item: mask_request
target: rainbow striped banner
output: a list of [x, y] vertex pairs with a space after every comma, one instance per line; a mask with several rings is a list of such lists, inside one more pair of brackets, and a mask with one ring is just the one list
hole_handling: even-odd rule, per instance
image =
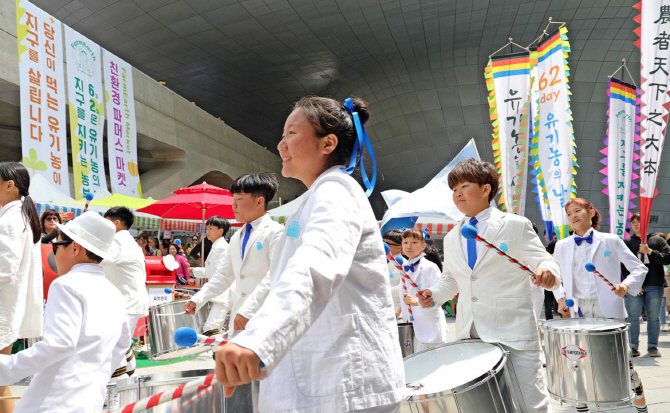
[[560, 239], [567, 237], [569, 233], [568, 219], [564, 207], [569, 200], [576, 198], [576, 184], [574, 179], [578, 165], [576, 161], [572, 114], [569, 103], [571, 94], [568, 83], [569, 71], [567, 60], [570, 48], [567, 36], [567, 29], [564, 25], [555, 33], [539, 43], [536, 51], [531, 51], [531, 61], [537, 65], [537, 74], [533, 84], [537, 87], [537, 101], [539, 117], [531, 143], [531, 154], [536, 172], [536, 176], [539, 187], [538, 191], [546, 197], [548, 208], [556, 235]]
[[600, 151], [605, 157], [600, 161], [606, 166], [599, 171], [606, 176], [601, 182], [607, 186], [602, 191], [609, 196], [609, 213], [610, 233], [615, 234], [622, 238], [626, 236], [626, 228], [630, 214], [629, 210], [637, 206], [630, 201], [637, 196], [631, 191], [639, 186], [632, 182], [640, 177], [633, 171], [640, 168], [637, 162], [640, 157], [635, 151], [639, 150], [639, 122], [640, 118], [639, 97], [639, 90], [634, 86], [612, 78], [609, 82], [608, 97], [608, 121], [607, 136], [604, 142], [605, 148]]
[[501, 195], [498, 202], [505, 211], [521, 215], [525, 215], [526, 188], [527, 184], [529, 132], [530, 118], [530, 60], [528, 52], [524, 52], [508, 55], [491, 57], [485, 69], [485, 76], [487, 88], [489, 92], [488, 100], [490, 117], [493, 128], [493, 139], [492, 143], [496, 167], [500, 177]]

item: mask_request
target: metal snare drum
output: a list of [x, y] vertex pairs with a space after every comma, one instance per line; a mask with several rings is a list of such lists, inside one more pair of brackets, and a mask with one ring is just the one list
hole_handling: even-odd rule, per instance
[[628, 325], [624, 322], [600, 318], [551, 319], [542, 324], [546, 356], [548, 389], [551, 396], [556, 400], [574, 405], [581, 404], [594, 404], [600, 406], [618, 406], [629, 405], [634, 396], [632, 391], [629, 349]]
[[[216, 383], [209, 387], [181, 398], [160, 404], [146, 411], [152, 413], [172, 413], [176, 412], [187, 413], [215, 412], [244, 413], [254, 413], [250, 384], [237, 389], [231, 398], [225, 399], [222, 385]], [[214, 370], [191, 370], [171, 373], [152, 375], [135, 375], [127, 379], [109, 384], [106, 405], [109, 410], [121, 408], [139, 400], [173, 388], [177, 386], [208, 375]], [[238, 391], [241, 389], [250, 391]]]
[[148, 331], [151, 350], [151, 354], [150, 358], [155, 361], [176, 359], [205, 352], [209, 350], [209, 346], [196, 345], [191, 347], [186, 348], [177, 346], [174, 342], [174, 334], [178, 328], [185, 327], [189, 327], [195, 329], [199, 334], [203, 333], [202, 328], [207, 319], [210, 308], [209, 304], [203, 306], [202, 309], [193, 315], [182, 314], [184, 305], [188, 300], [180, 300], [157, 305], [149, 308], [148, 325]]
[[401, 404], [401, 412], [423, 413], [428, 412], [468, 413], [475, 412], [499, 413], [526, 412], [525, 407], [519, 397], [520, 393], [513, 368], [508, 362], [508, 353], [499, 344], [489, 344], [476, 340], [466, 340], [428, 349], [414, 354], [404, 359], [404, 364], [408, 399]]
[[414, 353], [414, 339], [415, 335], [412, 323], [398, 323], [398, 330], [399, 340], [402, 356], [404, 358]]

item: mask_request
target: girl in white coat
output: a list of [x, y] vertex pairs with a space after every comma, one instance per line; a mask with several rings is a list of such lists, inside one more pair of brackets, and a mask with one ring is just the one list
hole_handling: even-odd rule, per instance
[[[401, 309], [403, 320], [409, 320], [409, 306], [412, 310], [413, 324], [415, 336], [414, 343], [414, 351], [417, 352], [446, 343], [448, 330], [444, 313], [441, 307], [436, 305], [428, 308], [421, 307], [415, 297], [419, 290], [406, 280], [397, 287], [402, 298]], [[436, 284], [441, 276], [441, 272], [436, 264], [425, 258], [426, 243], [423, 238], [423, 233], [414, 227], [406, 230], [402, 233], [402, 242], [403, 254], [410, 258], [404, 264], [404, 270], [419, 287], [418, 289], [429, 288]]]
[[[43, 298], [40, 241], [41, 231], [39, 218], [33, 202], [29, 195], [30, 175], [24, 166], [15, 162], [2, 162], [0, 166], [0, 344], [0, 354], [10, 355], [14, 341], [20, 338], [32, 338], [41, 336], [43, 329]], [[0, 400], [0, 413], [12, 412], [15, 403], [11, 400]], [[8, 386], [0, 386], [0, 397], [12, 396]]]
[[308, 188], [301, 206], [287, 219], [287, 227], [276, 246], [269, 273], [270, 290], [264, 303], [239, 335], [216, 351], [216, 378], [225, 385], [227, 396], [233, 393], [234, 387], [260, 377], [259, 363], [265, 363], [269, 376], [260, 383], [259, 412], [396, 412], [404, 395], [404, 374], [382, 240], [378, 225], [369, 202], [359, 184], [340, 168], [351, 157], [354, 169], [363, 145], [370, 146], [361, 125], [370, 117], [366, 103], [358, 99], [346, 99], [343, 105], [331, 98], [309, 97], [298, 101], [285, 123], [283, 137], [278, 147], [283, 163], [282, 175], [300, 179]]
[[[596, 230], [600, 217], [599, 213], [588, 200], [578, 198], [567, 203], [565, 209], [574, 234], [557, 242], [553, 257], [558, 260], [562, 270], [563, 286], [553, 292], [559, 304], [559, 310], [564, 317], [579, 316], [590, 318], [610, 318], [625, 321], [626, 315], [623, 297], [628, 293], [635, 295], [639, 293], [647, 271], [646, 266], [635, 256], [617, 235], [606, 233], [602, 233]], [[631, 374], [636, 394], [634, 403], [639, 413], [648, 412], [642, 386], [637, 374], [630, 363]], [[585, 270], [585, 264], [590, 262], [594, 264], [600, 273], [616, 286], [614, 291], [596, 275]], [[622, 262], [631, 274], [622, 282], [620, 276]], [[566, 297], [574, 300], [575, 304], [571, 310], [565, 306]], [[588, 406], [577, 406], [577, 412], [589, 412]]]

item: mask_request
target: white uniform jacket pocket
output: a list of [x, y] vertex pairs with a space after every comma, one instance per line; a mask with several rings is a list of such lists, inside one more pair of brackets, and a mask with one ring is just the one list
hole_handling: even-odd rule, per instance
[[291, 353], [293, 367], [298, 389], [306, 396], [324, 396], [342, 393], [354, 390], [362, 384], [363, 370], [361, 341], [357, 314], [350, 314], [341, 316], [319, 319], [296, 344]]

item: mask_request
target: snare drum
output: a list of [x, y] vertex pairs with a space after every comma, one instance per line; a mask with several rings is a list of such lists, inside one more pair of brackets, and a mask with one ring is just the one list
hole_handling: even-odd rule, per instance
[[628, 324], [619, 321], [600, 318], [552, 319], [543, 323], [544, 338], [547, 368], [547, 378], [549, 394], [556, 400], [574, 405], [594, 404], [598, 406], [620, 406], [629, 405], [634, 396], [632, 390], [629, 351]]
[[428, 349], [414, 354], [404, 359], [404, 364], [408, 399], [402, 403], [401, 412], [423, 413], [430, 412], [468, 413], [475, 412], [490, 412], [500, 413], [525, 412], [515, 376], [507, 363], [509, 354], [498, 344], [489, 344], [476, 340], [467, 340]]
[[184, 305], [188, 300], [180, 300], [157, 305], [149, 308], [148, 325], [148, 331], [151, 349], [151, 359], [156, 361], [176, 359], [205, 352], [209, 350], [209, 346], [196, 345], [191, 347], [186, 348], [177, 346], [174, 342], [174, 334], [176, 330], [182, 327], [190, 327], [200, 334], [203, 334], [202, 328], [207, 319], [209, 313], [210, 305], [204, 305], [200, 311], [193, 315], [182, 314]]
[[[228, 399], [224, 398], [223, 386], [216, 383], [207, 388], [175, 400], [160, 404], [147, 411], [153, 413], [168, 413], [172, 412], [191, 413], [211, 412], [236, 413], [253, 413], [254, 409], [251, 390], [252, 386], [246, 385], [236, 390], [232, 397]], [[213, 372], [213, 370], [191, 370], [178, 372], [153, 375], [135, 375], [127, 379], [112, 383], [107, 386], [107, 396], [106, 405], [109, 410], [121, 408], [129, 404], [196, 379], [204, 377]]]

